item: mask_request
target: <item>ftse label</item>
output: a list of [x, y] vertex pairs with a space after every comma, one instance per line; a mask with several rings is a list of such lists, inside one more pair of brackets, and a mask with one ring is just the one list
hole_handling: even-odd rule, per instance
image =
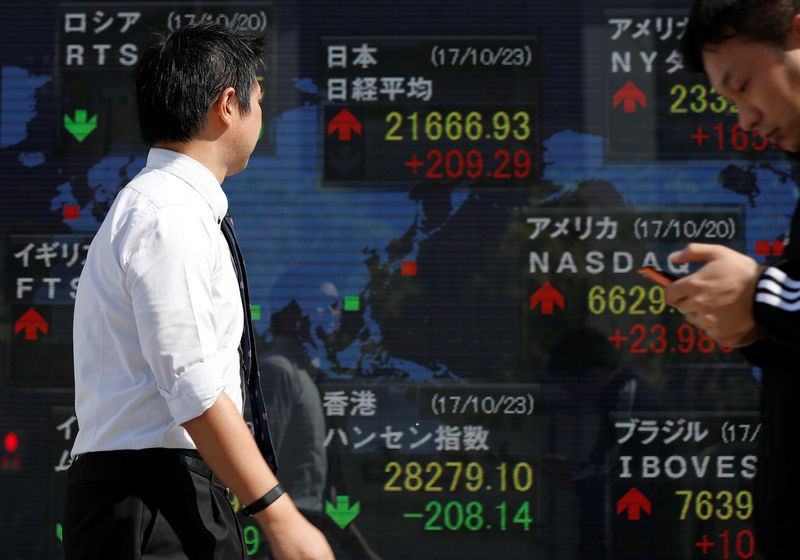
[[74, 300], [81, 271], [92, 237], [80, 234], [32, 234], [10, 234], [6, 241], [5, 268], [6, 274], [5, 297], [10, 320], [7, 333], [12, 342], [8, 361], [9, 382], [15, 386], [28, 387], [71, 387], [73, 382], [71, 369], [62, 366], [72, 363], [72, 320]]

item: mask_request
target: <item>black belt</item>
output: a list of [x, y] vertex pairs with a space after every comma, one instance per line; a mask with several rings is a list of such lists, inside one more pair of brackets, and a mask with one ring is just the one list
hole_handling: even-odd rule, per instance
[[174, 452], [177, 460], [188, 469], [206, 478], [210, 479], [214, 476], [213, 473], [197, 451], [191, 450], [176, 449], [174, 450], [167, 450]]
[[191, 450], [175, 449], [176, 455], [179, 462], [184, 465], [187, 469], [200, 475], [208, 479], [214, 484], [224, 489], [227, 496], [229, 492], [228, 487], [215, 475], [207, 464], [196, 450]]

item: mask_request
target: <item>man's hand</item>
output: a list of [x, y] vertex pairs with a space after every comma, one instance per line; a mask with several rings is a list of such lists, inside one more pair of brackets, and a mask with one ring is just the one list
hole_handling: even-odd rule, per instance
[[688, 321], [700, 328], [721, 345], [727, 347], [739, 347], [749, 345], [762, 336], [761, 330], [756, 324], [752, 312], [755, 289], [762, 267], [751, 258], [730, 248], [720, 245], [692, 243], [669, 257], [674, 264], [681, 264], [691, 262], [705, 263], [698, 271], [674, 282], [665, 289], [667, 303], [683, 311]]
[[324, 535], [301, 514], [287, 495], [283, 495], [267, 508], [254, 516], [265, 531], [270, 544], [271, 552], [277, 560], [333, 560], [334, 556], [329, 544]]

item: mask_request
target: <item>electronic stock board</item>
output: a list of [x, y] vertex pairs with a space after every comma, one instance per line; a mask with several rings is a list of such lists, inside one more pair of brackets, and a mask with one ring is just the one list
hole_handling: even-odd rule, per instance
[[[296, 1], [263, 2], [41, 2], [0, 6], [1, 335], [0, 342], [0, 558], [59, 559], [62, 493], [77, 425], [72, 409], [72, 302], [88, 244], [118, 190], [143, 167], [147, 153], [138, 136], [129, 75], [150, 35], [200, 19], [237, 23], [266, 38], [262, 136], [246, 170], [224, 182], [249, 269], [253, 317], [263, 357], [285, 483], [303, 512], [323, 529], [339, 558], [758, 559], [752, 532], [752, 483], [757, 467], [759, 373], [665, 305], [663, 289], [635, 273], [643, 265], [685, 274], [666, 257], [689, 242], [724, 243], [765, 262], [781, 256], [798, 180], [782, 150], [739, 128], [736, 112], [701, 76], [687, 73], [677, 50], [689, 2], [593, 1]], [[242, 516], [249, 555], [268, 559], [266, 536]], [[270, 356], [282, 356], [293, 367], [272, 369]]]

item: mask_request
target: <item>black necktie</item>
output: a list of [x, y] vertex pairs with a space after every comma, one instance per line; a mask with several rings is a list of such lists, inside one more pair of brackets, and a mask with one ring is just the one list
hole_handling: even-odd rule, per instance
[[265, 403], [263, 398], [260, 377], [255, 348], [255, 336], [252, 323], [251, 310], [244, 260], [233, 230], [233, 221], [230, 215], [226, 215], [221, 224], [221, 228], [231, 252], [239, 284], [244, 313], [244, 325], [241, 343], [242, 367], [253, 419], [256, 442], [262, 454], [273, 472], [277, 474], [278, 467], [275, 453], [269, 430]]

